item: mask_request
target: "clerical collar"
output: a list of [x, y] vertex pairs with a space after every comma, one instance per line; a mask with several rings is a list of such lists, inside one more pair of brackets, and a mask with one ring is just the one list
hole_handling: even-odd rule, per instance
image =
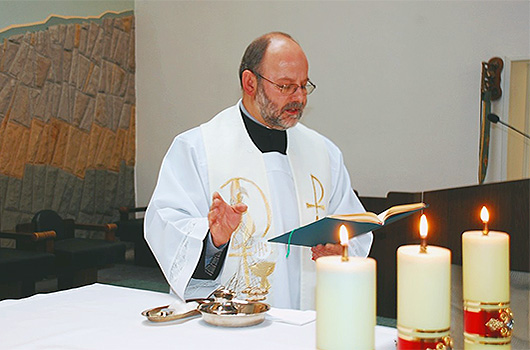
[[246, 110], [242, 103], [240, 103], [240, 111], [247, 131], [251, 139], [256, 146], [262, 153], [273, 152], [278, 152], [285, 155], [287, 147], [287, 135], [285, 130], [280, 130], [270, 129], [260, 123], [251, 116]]

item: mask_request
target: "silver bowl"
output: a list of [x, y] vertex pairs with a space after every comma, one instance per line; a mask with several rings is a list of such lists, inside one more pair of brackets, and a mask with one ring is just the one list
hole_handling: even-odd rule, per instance
[[198, 310], [202, 315], [204, 321], [212, 325], [226, 327], [243, 327], [255, 325], [263, 322], [267, 311], [270, 310], [270, 305], [260, 302], [251, 302], [235, 300], [222, 303], [214, 302], [201, 304], [198, 308]]
[[204, 321], [212, 325], [227, 327], [243, 327], [255, 325], [263, 322], [266, 312], [271, 309], [269, 304], [256, 301], [234, 300], [235, 293], [228, 289], [221, 287], [212, 293], [214, 300], [208, 299], [197, 299], [187, 300], [187, 302], [194, 301], [198, 303], [198, 307], [187, 312], [178, 314], [167, 305], [143, 311], [142, 315], [146, 316], [151, 322], [166, 322], [185, 318], [201, 314]]

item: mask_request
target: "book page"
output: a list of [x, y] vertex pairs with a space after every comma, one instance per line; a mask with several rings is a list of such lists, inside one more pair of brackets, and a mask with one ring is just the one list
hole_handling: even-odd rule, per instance
[[371, 223], [382, 224], [382, 222], [376, 214], [371, 212], [367, 212], [363, 213], [346, 214], [342, 215], [331, 215], [328, 217], [332, 218], [342, 220], [358, 222], [366, 222]]
[[418, 210], [426, 207], [425, 203], [413, 203], [411, 204], [407, 204], [394, 206], [379, 214], [378, 217], [381, 221], [385, 221], [390, 217], [398, 214], [405, 213], [412, 211]]

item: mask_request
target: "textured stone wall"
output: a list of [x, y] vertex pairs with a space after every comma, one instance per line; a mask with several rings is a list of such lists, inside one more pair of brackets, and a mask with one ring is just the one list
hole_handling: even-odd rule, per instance
[[135, 33], [133, 16], [120, 16], [47, 26], [45, 30], [33, 31], [29, 30], [24, 34], [11, 36], [0, 42], [0, 229], [13, 229], [17, 223], [29, 221], [35, 212], [42, 209], [54, 209], [64, 217], [74, 218], [81, 222], [101, 223], [117, 220], [119, 206], [134, 206], [135, 118]]

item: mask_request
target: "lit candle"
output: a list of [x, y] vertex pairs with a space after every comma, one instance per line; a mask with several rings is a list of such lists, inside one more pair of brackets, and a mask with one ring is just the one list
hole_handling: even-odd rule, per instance
[[340, 243], [342, 247], [342, 256], [341, 261], [347, 261], [349, 260], [348, 255], [348, 233], [347, 229], [345, 225], [341, 225], [339, 230], [340, 234]]
[[346, 249], [346, 260], [341, 256], [326, 256], [316, 259], [317, 280], [316, 289], [316, 326], [317, 348], [329, 350], [335, 349], [364, 350], [375, 349], [376, 301], [376, 261], [371, 258], [348, 257]]
[[486, 207], [484, 206], [483, 206], [480, 213], [481, 220], [483, 221], [484, 227], [483, 231], [482, 231], [484, 235], [488, 235], [489, 231], [488, 227], [489, 217], [489, 213]]
[[513, 317], [509, 308], [510, 301], [509, 236], [506, 232], [492, 231], [488, 230], [489, 213], [484, 206], [480, 215], [485, 227], [482, 231], [467, 231], [462, 234], [462, 264], [464, 311], [464, 341], [465, 349], [511, 349], [511, 335], [513, 323]]
[[420, 238], [421, 236], [420, 251], [422, 253], [426, 253], [427, 251], [427, 243], [428, 223], [425, 214], [423, 214], [420, 218]]
[[420, 234], [422, 238], [422, 245], [408, 245], [399, 247], [397, 253], [397, 311], [398, 349], [423, 349], [429, 347], [434, 349], [438, 346], [451, 344], [450, 331], [450, 273], [451, 253], [449, 249], [436, 246], [427, 246], [426, 240], [428, 228], [427, 218], [423, 214], [420, 223]]

